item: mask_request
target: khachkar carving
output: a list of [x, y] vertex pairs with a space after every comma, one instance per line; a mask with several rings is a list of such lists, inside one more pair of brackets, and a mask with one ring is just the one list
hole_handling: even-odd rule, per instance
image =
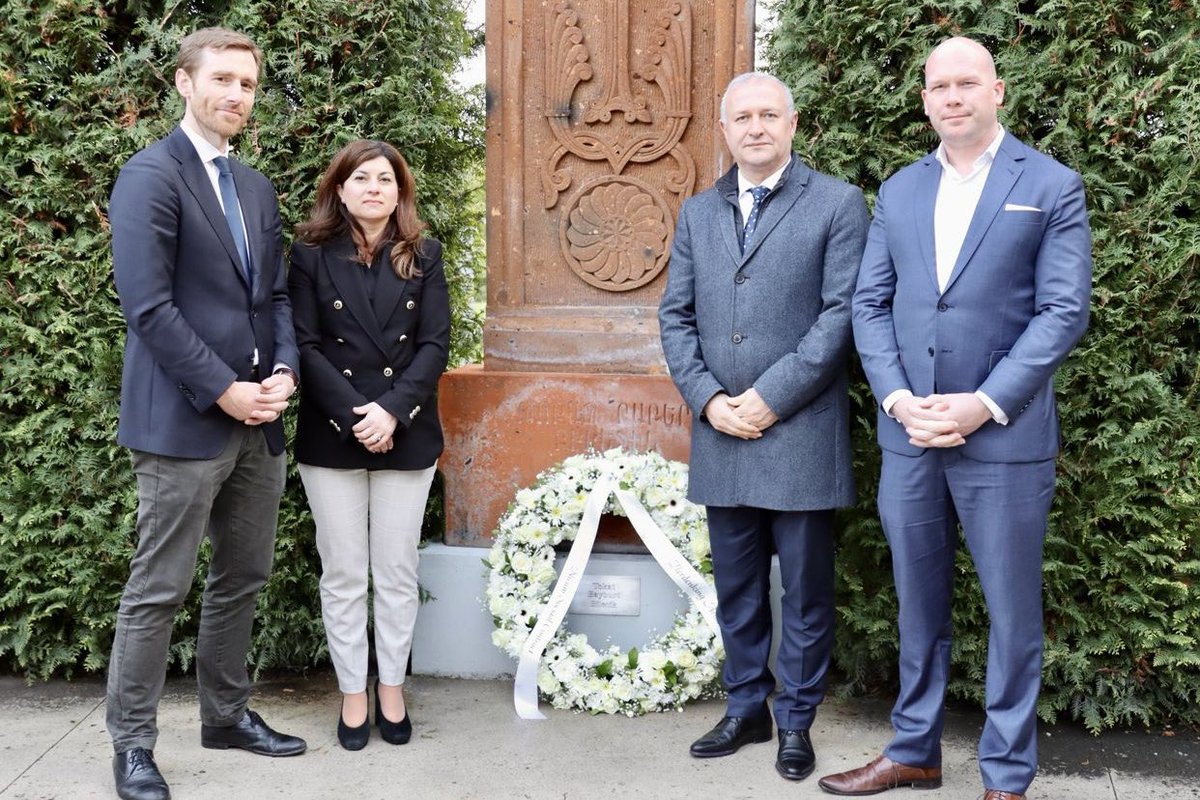
[[[658, 2], [648, 48], [643, 48], [639, 63], [630, 64], [631, 0], [610, 0], [610, 10], [597, 17], [614, 23], [585, 31], [571, 0], [560, 0], [547, 11], [546, 116], [556, 144], [541, 167], [545, 209], [554, 208], [576, 180], [569, 156], [589, 162], [607, 162], [608, 173], [582, 181], [560, 206], [560, 249], [568, 265], [585, 282], [608, 291], [628, 291], [649, 283], [664, 269], [669, 254], [674, 210], [693, 191], [696, 178], [696, 163], [679, 143], [691, 117], [691, 12], [686, 2]], [[598, 43], [609, 78], [597, 101], [582, 103], [574, 98], [579, 85], [595, 77], [588, 38]], [[625, 172], [630, 164], [648, 164], [664, 159], [672, 161], [660, 188]], [[583, 110], [576, 123], [572, 121], [573, 102]]]

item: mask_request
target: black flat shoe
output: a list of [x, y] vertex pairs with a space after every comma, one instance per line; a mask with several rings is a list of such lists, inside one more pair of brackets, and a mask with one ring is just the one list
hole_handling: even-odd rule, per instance
[[279, 733], [270, 728], [256, 712], [247, 709], [241, 720], [231, 726], [217, 726], [201, 725], [201, 743], [204, 748], [215, 749], [237, 748], [261, 755], [276, 757], [294, 756], [305, 752], [307, 744], [302, 738]]
[[778, 730], [779, 745], [776, 766], [777, 772], [786, 779], [796, 781], [802, 780], [811, 774], [815, 767], [815, 755], [808, 730]]
[[376, 723], [379, 727], [381, 736], [385, 742], [394, 745], [402, 745], [408, 743], [412, 734], [412, 724], [406, 707], [405, 717], [397, 723], [386, 718], [382, 711], [378, 688], [380, 687], [378, 678], [375, 685], [375, 709]]
[[772, 738], [772, 722], [770, 714], [764, 707], [763, 713], [748, 717], [726, 716], [711, 730], [691, 745], [690, 753], [693, 757], [704, 758], [726, 756], [735, 753], [745, 744], [767, 742]]
[[337, 738], [341, 748], [352, 751], [362, 750], [368, 742], [370, 735], [370, 722], [369, 714], [359, 726], [351, 727], [346, 724], [343, 717], [343, 710], [340, 708], [337, 727]]
[[134, 748], [128, 751], [115, 754], [113, 760], [113, 769], [117, 795], [124, 800], [169, 800], [170, 794], [168, 785], [158, 769], [153, 757], [152, 751], [144, 748]]

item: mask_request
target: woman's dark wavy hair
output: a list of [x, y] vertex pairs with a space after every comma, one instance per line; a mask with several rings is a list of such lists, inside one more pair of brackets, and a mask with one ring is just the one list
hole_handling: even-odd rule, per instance
[[[297, 240], [310, 245], [320, 245], [349, 231], [361, 262], [371, 264], [380, 248], [392, 242], [390, 258], [394, 270], [401, 279], [408, 279], [419, 276], [420, 272], [416, 265], [416, 255], [422, 233], [427, 226], [417, 215], [415, 195], [415, 182], [405, 160], [396, 148], [386, 142], [373, 140], [355, 140], [344, 146], [334, 157], [319, 183], [315, 204], [309, 220], [297, 227]], [[378, 157], [387, 158], [395, 174], [398, 190], [398, 204], [374, 250], [368, 246], [364, 232], [340, 200], [337, 190], [361, 164]]]

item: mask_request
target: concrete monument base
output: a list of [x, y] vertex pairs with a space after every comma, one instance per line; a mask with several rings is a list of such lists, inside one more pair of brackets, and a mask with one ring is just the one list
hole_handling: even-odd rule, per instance
[[[411, 666], [413, 674], [465, 678], [495, 678], [515, 675], [516, 663], [490, 641], [494, 625], [486, 605], [487, 549], [433, 544], [420, 551], [419, 584], [434, 597], [420, 607], [414, 635]], [[567, 613], [566, 622], [569, 631], [586, 634], [593, 645], [599, 647], [610, 641], [623, 649], [641, 646], [655, 635], [669, 629], [677, 612], [687, 608], [687, 601], [651, 556], [592, 552], [579, 592], [584, 592], [597, 585], [588, 578], [616, 586], [625, 602], [637, 594], [637, 615], [623, 616], [587, 613]], [[772, 610], [775, 623], [774, 641], [779, 641], [779, 606], [781, 594], [777, 562], [772, 563]], [[560, 570], [565, 556], [560, 555], [555, 566]]]

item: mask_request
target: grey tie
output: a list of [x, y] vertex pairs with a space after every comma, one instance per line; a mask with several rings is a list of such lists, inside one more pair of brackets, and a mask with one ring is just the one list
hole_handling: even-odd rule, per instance
[[247, 241], [239, 202], [229, 159], [223, 156], [218, 156], [212, 160], [219, 170], [218, 183], [226, 220], [241, 260], [241, 266], [248, 282], [252, 284], [252, 275]]
[[742, 252], [744, 254], [751, 240], [759, 219], [762, 204], [764, 199], [769, 193], [770, 189], [764, 186], [756, 186], [749, 190], [753, 197], [753, 203], [744, 228], [742, 240]]

